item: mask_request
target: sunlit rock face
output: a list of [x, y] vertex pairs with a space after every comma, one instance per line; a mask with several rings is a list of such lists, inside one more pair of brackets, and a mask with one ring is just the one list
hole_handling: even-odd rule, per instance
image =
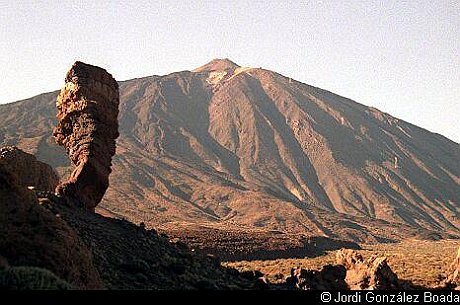
[[58, 123], [53, 132], [56, 143], [64, 147], [75, 168], [67, 181], [62, 182], [57, 186], [56, 191], [59, 195], [75, 199], [88, 209], [93, 210], [102, 199], [109, 185], [109, 176], [111, 172], [111, 162], [116, 149], [116, 139], [119, 135], [117, 118], [118, 114], [119, 98], [118, 84], [108, 72], [101, 68], [80, 62], [76, 62], [68, 72], [65, 79], [65, 85], [58, 96], [56, 106], [58, 111], [57, 115]]

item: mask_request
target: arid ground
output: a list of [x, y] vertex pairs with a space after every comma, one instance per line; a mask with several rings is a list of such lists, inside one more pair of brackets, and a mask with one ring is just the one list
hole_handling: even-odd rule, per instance
[[[417, 286], [433, 288], [441, 284], [445, 277], [445, 273], [447, 268], [454, 259], [460, 244], [460, 240], [421, 241], [419, 240], [407, 240], [400, 243], [365, 245], [361, 245], [362, 249], [357, 251], [365, 257], [375, 254], [388, 257], [388, 263], [400, 280], [408, 280]], [[259, 260], [249, 261], [227, 262], [223, 265], [234, 267], [240, 271], [251, 270], [257, 270], [263, 273], [271, 283], [282, 283], [289, 274], [292, 267], [301, 267], [307, 269], [319, 269], [323, 266], [330, 263], [335, 264], [335, 251], [330, 251], [326, 254], [315, 258], [293, 259]]]

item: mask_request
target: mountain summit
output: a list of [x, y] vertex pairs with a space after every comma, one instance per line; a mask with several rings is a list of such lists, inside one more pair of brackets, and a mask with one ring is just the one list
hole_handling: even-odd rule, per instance
[[[235, 245], [246, 233], [250, 236], [269, 235], [274, 238], [293, 236], [316, 237], [368, 242], [393, 241], [411, 237], [422, 238], [460, 237], [460, 145], [446, 138], [413, 125], [378, 110], [264, 69], [240, 67], [228, 59], [216, 59], [198, 69], [120, 82], [120, 131], [109, 189], [99, 209], [99, 213], [126, 218], [165, 230], [172, 234], [196, 234], [196, 240], [213, 238], [215, 232], [236, 232]], [[65, 154], [51, 139], [52, 128], [55, 124], [54, 108], [57, 91], [0, 107], [0, 143], [18, 146], [54, 166], [63, 176], [70, 172]]]
[[214, 59], [208, 63], [200, 67], [193, 70], [193, 72], [205, 72], [220, 71], [233, 70], [240, 67], [240, 66], [235, 63], [227, 58], [223, 59]]

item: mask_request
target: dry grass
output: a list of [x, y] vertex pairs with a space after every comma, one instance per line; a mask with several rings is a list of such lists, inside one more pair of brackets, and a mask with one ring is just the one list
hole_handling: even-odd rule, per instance
[[[455, 258], [460, 241], [458, 240], [425, 241], [413, 240], [407, 240], [401, 243], [385, 244], [361, 245], [362, 249], [358, 251], [366, 258], [373, 254], [387, 257], [389, 265], [401, 280], [407, 280], [418, 286], [429, 287], [434, 287], [440, 284], [444, 278], [448, 267]], [[225, 265], [233, 267], [241, 271], [246, 270], [258, 270], [265, 274], [271, 283], [281, 283], [289, 274], [292, 267], [300, 267], [308, 269], [319, 269], [324, 265], [330, 263], [335, 264], [335, 251], [331, 251], [325, 255], [315, 258], [293, 259], [262, 260], [231, 262], [226, 262]]]

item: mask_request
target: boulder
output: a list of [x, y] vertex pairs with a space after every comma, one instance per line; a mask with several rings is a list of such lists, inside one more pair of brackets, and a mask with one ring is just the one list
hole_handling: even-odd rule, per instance
[[109, 185], [109, 176], [111, 172], [111, 163], [116, 147], [116, 139], [119, 135], [117, 118], [118, 114], [119, 98], [118, 84], [112, 76], [104, 69], [77, 61], [68, 72], [65, 79], [65, 85], [58, 96], [56, 105], [58, 111], [57, 115], [58, 123], [53, 132], [56, 143], [64, 147], [75, 168], [67, 181], [61, 182], [56, 189], [56, 193], [64, 197], [71, 198], [89, 210], [93, 210], [102, 199]]
[[322, 270], [310, 270], [299, 268], [291, 268], [291, 276], [286, 279], [286, 284], [291, 288], [295, 288], [305, 290], [343, 290], [347, 289], [347, 285], [345, 281], [346, 271], [345, 267], [340, 265], [331, 265], [330, 264], [323, 266]]
[[345, 267], [346, 271], [346, 276], [345, 280], [349, 288], [353, 290], [360, 290], [364, 289], [369, 290], [382, 290], [395, 289], [399, 288], [399, 283], [397, 275], [393, 272], [387, 262], [387, 257], [380, 257], [373, 255], [366, 259], [363, 258], [359, 253], [354, 250], [348, 249], [340, 249], [336, 255], [336, 263]]
[[53, 168], [47, 164], [38, 161], [34, 155], [26, 153], [15, 146], [5, 146], [0, 148], [0, 163], [2, 163], [5, 169], [10, 172], [15, 174], [18, 184], [25, 187], [29, 187], [41, 191], [46, 191], [53, 192], [59, 182], [59, 178]]

